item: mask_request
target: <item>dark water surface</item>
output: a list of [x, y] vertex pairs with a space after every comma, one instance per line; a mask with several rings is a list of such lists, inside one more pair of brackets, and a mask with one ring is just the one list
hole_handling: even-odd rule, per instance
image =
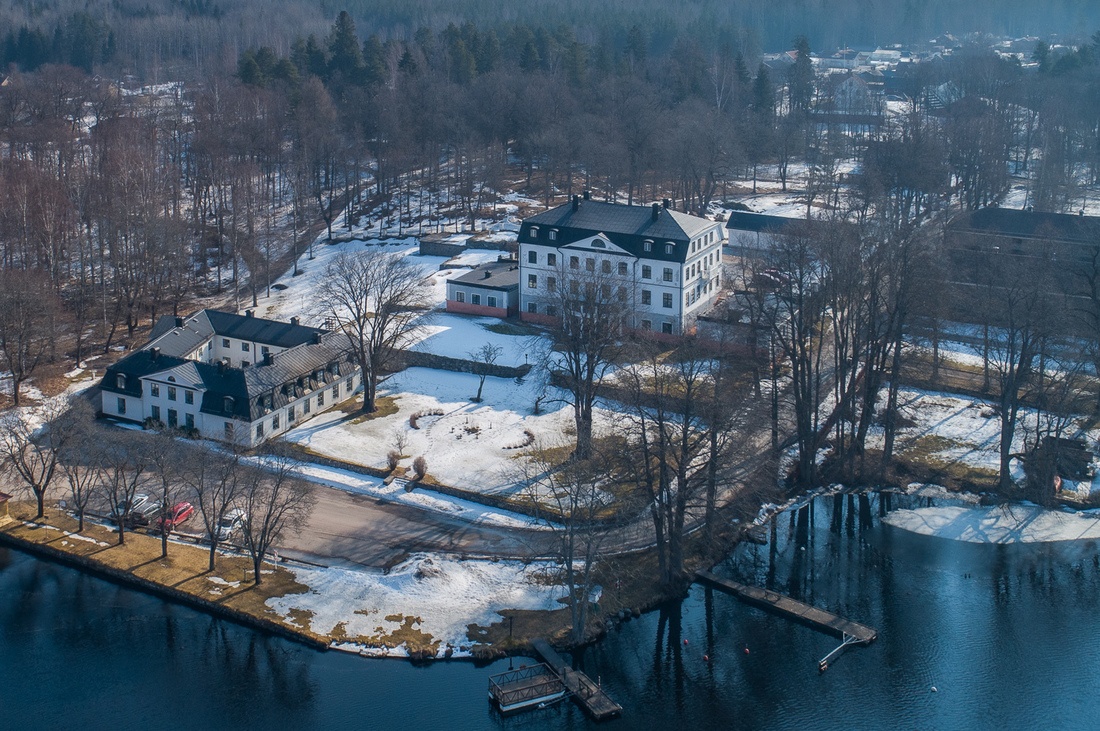
[[[744, 605], [729, 596], [696, 586], [685, 600], [622, 626], [584, 656], [585, 666], [626, 709], [623, 719], [601, 726], [610, 729], [1100, 729], [1100, 550], [1095, 543], [1000, 546], [973, 545], [913, 535], [878, 523], [861, 530], [846, 518], [831, 531], [832, 500], [822, 499], [803, 546], [786, 517], [780, 518], [773, 546], [744, 546], [717, 572], [775, 587], [879, 629], [879, 640], [868, 648], [851, 649], [820, 676], [816, 662], [837, 644], [834, 638]], [[404, 661], [366, 660], [337, 652], [319, 653], [19, 553], [0, 549], [0, 729], [134, 729], [156, 727], [199, 729], [583, 729], [591, 725], [570, 703], [505, 719], [491, 710], [486, 698], [487, 676], [508, 667], [507, 659], [484, 668], [456, 661], [417, 668]]]

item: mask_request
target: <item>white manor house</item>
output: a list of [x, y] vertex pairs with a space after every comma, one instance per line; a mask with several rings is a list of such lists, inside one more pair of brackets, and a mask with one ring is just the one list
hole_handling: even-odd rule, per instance
[[519, 290], [521, 319], [546, 323], [558, 317], [555, 292], [574, 272], [581, 277], [588, 273], [601, 275], [630, 304], [633, 328], [677, 337], [693, 331], [696, 318], [711, 309], [721, 289], [722, 249], [725, 239], [724, 224], [673, 210], [668, 200], [645, 207], [593, 201], [586, 195], [524, 220], [519, 235]]
[[156, 324], [147, 343], [109, 368], [100, 385], [102, 415], [139, 423], [155, 423], [196, 433], [202, 437], [253, 447], [300, 424], [350, 396], [362, 380], [345, 335], [302, 325], [295, 318], [288, 323], [207, 309], [185, 317], [164, 316]]

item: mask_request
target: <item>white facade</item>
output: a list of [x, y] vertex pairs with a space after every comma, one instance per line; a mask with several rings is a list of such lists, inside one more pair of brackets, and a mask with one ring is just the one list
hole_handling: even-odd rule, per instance
[[[598, 275], [614, 289], [624, 291], [633, 311], [633, 328], [679, 336], [690, 329], [696, 315], [706, 311], [715, 301], [721, 286], [721, 263], [724, 229], [720, 223], [716, 223], [686, 244], [687, 253], [677, 251], [675, 247], [683, 248], [685, 244], [661, 240], [643, 240], [640, 256], [612, 243], [605, 235], [592, 236], [560, 246], [544, 243], [520, 243], [520, 312], [527, 320], [556, 317], [554, 288], [568, 285], [570, 273], [575, 272], [582, 278], [586, 275]], [[650, 251], [672, 256], [684, 253], [684, 263], [645, 256], [647, 246]]]

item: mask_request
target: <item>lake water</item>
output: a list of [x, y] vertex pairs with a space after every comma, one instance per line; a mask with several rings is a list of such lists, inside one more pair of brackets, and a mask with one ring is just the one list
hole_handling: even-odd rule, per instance
[[[834, 638], [744, 605], [729, 596], [695, 586], [687, 598], [622, 626], [585, 654], [584, 665], [626, 709], [623, 719], [600, 726], [613, 729], [1094, 729], [1100, 726], [1100, 601], [1100, 550], [1095, 543], [1000, 546], [965, 544], [914, 535], [874, 522], [862, 530], [846, 518], [833, 530], [831, 499], [817, 501], [815, 523], [803, 540], [783, 516], [772, 546], [743, 546], [717, 572], [775, 587], [879, 629], [879, 639], [868, 648], [852, 648], [821, 675], [816, 662], [838, 644]], [[0, 729], [136, 729], [159, 725], [191, 729], [410, 729], [579, 729], [594, 726], [570, 703], [503, 719], [489, 707], [486, 692], [488, 675], [508, 668], [507, 659], [482, 668], [460, 661], [419, 667], [403, 661], [368, 660], [336, 652], [320, 653], [15, 552], [0, 549]]]

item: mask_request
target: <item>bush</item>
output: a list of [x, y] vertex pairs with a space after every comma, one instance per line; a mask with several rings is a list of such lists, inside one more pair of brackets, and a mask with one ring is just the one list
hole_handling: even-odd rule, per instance
[[427, 470], [427, 463], [425, 457], [421, 455], [416, 457], [412, 465], [414, 473], [415, 479], [421, 480], [426, 476]]
[[396, 450], [390, 450], [387, 455], [387, 462], [389, 470], [392, 471], [396, 469], [402, 455]]

